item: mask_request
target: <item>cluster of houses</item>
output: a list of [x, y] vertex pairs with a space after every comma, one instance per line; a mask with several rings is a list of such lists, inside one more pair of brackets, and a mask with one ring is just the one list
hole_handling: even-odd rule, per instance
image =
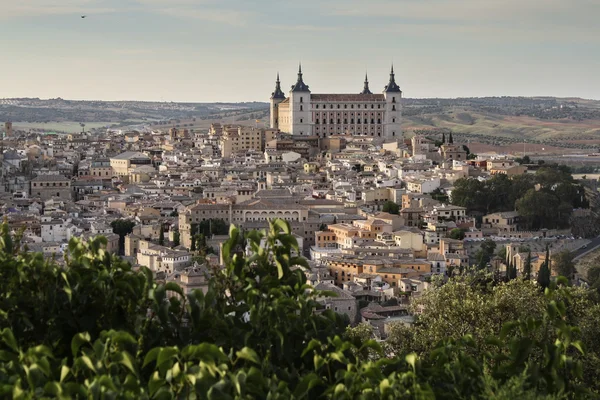
[[[47, 256], [63, 254], [70, 238], [87, 239], [101, 234], [107, 238], [107, 250], [120, 254], [133, 265], [150, 268], [158, 279], [178, 282], [186, 291], [206, 288], [211, 269], [221, 266], [220, 248], [228, 236], [212, 227], [234, 224], [247, 230], [264, 228], [274, 217], [288, 221], [304, 255], [313, 267], [306, 271], [307, 280], [317, 288], [337, 291], [338, 297], [321, 299], [322, 306], [347, 315], [351, 322], [370, 321], [384, 336], [386, 323], [393, 321], [410, 322], [406, 304], [429, 289], [435, 276], [445, 277], [471, 264], [482, 239], [493, 237], [521, 269], [525, 245], [532, 251], [535, 265], [543, 263], [544, 246], [540, 238], [553, 242], [553, 249], [575, 248], [583, 243], [556, 232], [522, 232], [516, 211], [483, 215], [479, 221], [464, 208], [450, 204], [454, 183], [460, 178], [488, 179], [495, 174], [518, 175], [528, 171], [509, 157], [489, 156], [469, 157], [467, 148], [452, 142], [440, 144], [418, 135], [409, 140], [397, 139], [383, 144], [367, 136], [334, 135], [325, 138], [313, 136], [291, 136], [276, 129], [214, 124], [206, 131], [171, 128], [166, 131], [112, 131], [63, 135], [13, 134], [2, 141], [0, 180], [0, 209], [12, 231], [23, 232], [23, 242], [31, 250], [43, 252]], [[121, 239], [112, 227], [115, 220], [133, 221], [133, 230]], [[200, 254], [196, 245], [199, 233], [205, 235], [205, 247], [212, 252]], [[458, 228], [465, 237], [452, 237]]]

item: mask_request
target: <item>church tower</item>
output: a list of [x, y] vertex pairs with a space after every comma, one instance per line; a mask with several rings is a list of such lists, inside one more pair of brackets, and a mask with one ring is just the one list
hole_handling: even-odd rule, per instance
[[383, 92], [386, 104], [385, 107], [385, 115], [383, 131], [383, 135], [386, 141], [390, 141], [398, 139], [402, 137], [401, 122], [401, 105], [402, 91], [395, 81], [395, 77], [394, 70], [392, 65], [388, 84], [385, 87]]
[[296, 136], [302, 135], [307, 136], [312, 135], [311, 106], [311, 94], [309, 88], [309, 86], [304, 83], [300, 64], [296, 84], [292, 86], [289, 98], [290, 114], [292, 130], [292, 134]]
[[270, 100], [270, 128], [275, 129], [279, 129], [279, 111], [278, 107], [281, 102], [285, 100], [285, 95], [281, 89], [279, 75], [277, 72], [277, 76], [275, 90], [272, 94]]

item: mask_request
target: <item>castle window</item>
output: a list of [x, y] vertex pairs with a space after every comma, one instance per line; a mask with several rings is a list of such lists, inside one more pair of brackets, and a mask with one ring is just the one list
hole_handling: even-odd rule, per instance
[[301, 123], [303, 123], [303, 119], [301, 117], [300, 122]]
[[374, 124], [374, 120], [373, 117], [371, 120], [371, 124]]
[[330, 119], [330, 124], [334, 124], [334, 120], [332, 119]]
[[382, 108], [381, 107], [380, 103], [379, 105], [378, 103], [378, 109]]
[[330, 109], [333, 109], [333, 104], [331, 104], [330, 107]]
[[319, 106], [317, 103], [315, 107], [317, 110], [319, 107]]
[[303, 103], [303, 97], [300, 97], [300, 103]]
[[395, 118], [394, 119], [393, 117], [392, 122], [395, 123]]
[[339, 117], [337, 120], [337, 124], [340, 124], [340, 120]]
[[300, 107], [300, 111], [303, 111], [303, 107], [302, 104]]
[[393, 105], [392, 110], [392, 111], [396, 111], [395, 105]]
[[339, 105], [338, 103], [337, 108], [340, 109], [340, 104]]
[[395, 97], [392, 98], [392, 103], [396, 103]]
[[351, 124], [354, 124], [354, 118], [351, 119]]
[[392, 135], [395, 136], [395, 132], [392, 132]]
[[352, 109], [354, 109], [354, 105], [352, 103], [351, 108]]
[[319, 119], [317, 118], [315, 122], [317, 124], [319, 124]]
[[375, 108], [374, 107], [373, 103], [372, 105], [371, 103], [371, 109]]
[[346, 117], [344, 120], [344, 124], [347, 124], [347, 120]]
[[346, 103], [344, 106], [345, 110], [347, 107]]
[[377, 122], [379, 124], [381, 124], [381, 119], [378, 119]]

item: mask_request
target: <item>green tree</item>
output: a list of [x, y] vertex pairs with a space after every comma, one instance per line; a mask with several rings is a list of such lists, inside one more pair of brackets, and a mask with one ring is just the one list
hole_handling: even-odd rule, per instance
[[541, 266], [539, 272], [538, 270], [537, 282], [541, 287], [545, 289], [545, 288], [549, 287], [551, 280], [550, 259], [549, 252], [549, 248], [547, 245], [546, 252], [546, 256], [545, 260]]
[[531, 252], [529, 249], [527, 256], [527, 257], [523, 266], [523, 279], [528, 280], [532, 279], [531, 278], [532, 266], [532, 261]]
[[[552, 284], [544, 294], [529, 282], [518, 280], [496, 286], [486, 273], [454, 280], [425, 294], [413, 305], [422, 311], [412, 328], [392, 332], [388, 353], [372, 338], [370, 326], [347, 330], [344, 318], [330, 310], [322, 309], [319, 301], [332, 293], [314, 291], [299, 267], [308, 268], [307, 261], [291, 255], [299, 249], [287, 221], [275, 220], [266, 230], [243, 233], [233, 226], [223, 248], [224, 268], [214, 272], [205, 294], [198, 289], [186, 294], [176, 283], [154, 283], [151, 272], [143, 267], [138, 271], [103, 249], [107, 242], [102, 237], [87, 243], [72, 239], [65, 258], [66, 269], [39, 254], [22, 252], [4, 224], [0, 245], [0, 390], [1, 398], [215, 398], [319, 399], [324, 398], [469, 398], [590, 398], [596, 383], [593, 357], [587, 358], [574, 323], [589, 318], [581, 328], [591, 349], [597, 349], [592, 334], [600, 327], [597, 308], [591, 307], [590, 299], [571, 288]], [[233, 250], [246, 242], [252, 254], [242, 257]]]
[[398, 204], [392, 201], [386, 201], [382, 207], [382, 211], [385, 212], [392, 214], [399, 214], [400, 208]]
[[159, 236], [159, 245], [164, 246], [165, 240], [165, 235], [164, 228], [161, 224]]
[[130, 220], [122, 219], [118, 219], [111, 222], [111, 226], [113, 229], [113, 233], [119, 235], [119, 254], [122, 255], [124, 254], [124, 250], [125, 236], [132, 233], [135, 222]]
[[457, 228], [453, 228], [449, 233], [449, 237], [452, 239], [459, 240], [463, 240], [465, 236], [465, 233], [463, 229]]
[[173, 238], [174, 236], [173, 243], [173, 247], [176, 247], [180, 245], [180, 233], [177, 229], [174, 233]]
[[496, 243], [492, 240], [488, 238], [480, 245], [480, 249], [476, 252], [475, 256], [478, 265], [480, 269], [485, 269], [490, 262], [496, 248]]
[[574, 256], [573, 253], [567, 250], [552, 255], [552, 263], [557, 274], [557, 275], [566, 277], [569, 281], [569, 282], [573, 279], [575, 272]]

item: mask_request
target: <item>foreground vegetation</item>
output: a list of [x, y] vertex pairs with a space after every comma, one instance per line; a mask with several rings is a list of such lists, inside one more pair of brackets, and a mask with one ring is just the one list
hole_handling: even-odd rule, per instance
[[229, 241], [222, 247], [226, 267], [212, 278], [207, 294], [197, 291], [186, 295], [175, 283], [155, 283], [149, 270], [138, 271], [102, 249], [104, 238], [97, 238], [88, 243], [71, 240], [64, 269], [38, 254], [20, 252], [18, 242], [3, 225], [0, 241], [0, 397], [9, 398], [172, 399], [293, 398], [374, 399], [549, 399], [592, 398], [598, 387], [598, 308], [595, 292], [572, 289], [562, 280], [543, 293], [534, 283], [519, 281], [502, 284], [481, 273], [459, 278], [426, 295], [419, 304], [424, 308], [413, 329], [396, 327], [385, 345], [372, 340], [368, 327], [348, 328], [345, 320], [328, 309], [317, 313], [317, 295], [307, 284], [302, 271], [293, 267], [307, 262], [290, 254], [298, 246], [286, 222], [276, 219], [267, 232], [249, 232], [245, 236], [252, 255], [244, 256], [238, 229], [231, 227]]

